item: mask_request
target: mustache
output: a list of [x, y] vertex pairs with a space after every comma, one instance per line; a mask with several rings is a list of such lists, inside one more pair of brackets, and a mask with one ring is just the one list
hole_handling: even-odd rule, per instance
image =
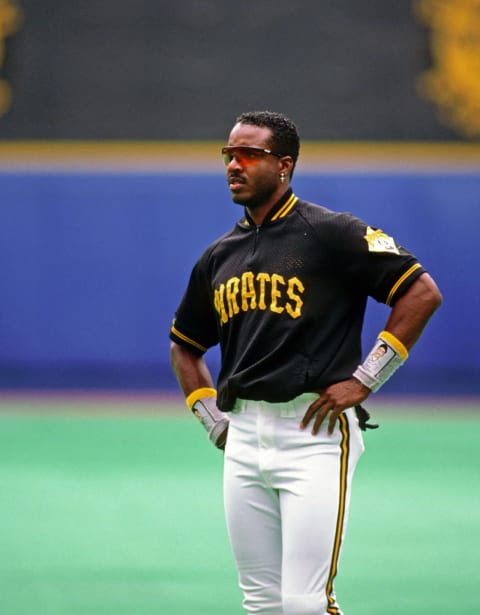
[[227, 178], [227, 182], [230, 183], [237, 182], [242, 183], [246, 183], [246, 180], [245, 176], [240, 173], [230, 172], [232, 173], [228, 173]]

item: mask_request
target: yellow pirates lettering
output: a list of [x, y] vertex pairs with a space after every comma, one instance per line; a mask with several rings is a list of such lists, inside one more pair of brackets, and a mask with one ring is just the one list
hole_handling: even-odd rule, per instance
[[222, 326], [241, 311], [246, 312], [258, 309], [263, 311], [268, 310], [279, 315], [285, 312], [292, 319], [299, 318], [302, 314], [303, 301], [302, 296], [305, 290], [303, 283], [295, 276], [286, 280], [281, 274], [260, 272], [255, 275], [252, 271], [243, 272], [240, 277], [234, 276], [218, 286], [214, 291], [214, 306]]
[[262, 310], [266, 310], [265, 293], [266, 283], [270, 281], [270, 275], [265, 273], [259, 273], [256, 278], [260, 284], [260, 290], [258, 302], [258, 307]]
[[239, 287], [240, 279], [237, 277], [233, 277], [227, 281], [226, 286], [226, 297], [228, 309], [228, 314], [229, 318], [241, 311], [237, 302], [237, 296], [239, 292]]
[[245, 313], [249, 309], [255, 309], [257, 306], [257, 298], [256, 294], [254, 274], [251, 272], [246, 272], [242, 274], [241, 283], [241, 287], [242, 309]]
[[288, 314], [294, 319], [300, 317], [303, 304], [302, 300], [298, 293], [303, 293], [305, 289], [303, 284], [297, 277], [293, 277], [288, 280], [287, 296], [294, 302], [295, 308], [288, 302], [285, 304], [285, 308]]
[[270, 307], [271, 311], [279, 314], [283, 312], [285, 308], [278, 305], [277, 300], [282, 297], [282, 292], [279, 290], [278, 285], [285, 285], [284, 277], [278, 274], [273, 274], [271, 277], [271, 302]]
[[224, 299], [225, 289], [225, 285], [221, 284], [218, 289], [215, 289], [214, 294], [214, 306], [220, 318], [222, 324], [228, 322], [228, 316], [225, 307]]

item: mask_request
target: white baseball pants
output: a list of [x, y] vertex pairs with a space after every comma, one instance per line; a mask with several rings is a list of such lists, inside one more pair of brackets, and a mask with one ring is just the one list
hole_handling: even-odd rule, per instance
[[232, 413], [225, 455], [224, 492], [227, 527], [239, 577], [239, 584], [244, 596], [243, 606], [249, 615], [341, 615], [333, 588], [348, 512], [352, 476], [357, 462], [364, 449], [362, 436], [354, 410], [350, 409], [341, 414], [333, 435], [328, 435], [326, 420], [316, 436], [311, 435], [311, 425], [301, 431], [299, 424], [310, 403], [319, 396], [310, 393], [302, 395], [290, 402], [277, 404], [257, 401], [238, 400]]

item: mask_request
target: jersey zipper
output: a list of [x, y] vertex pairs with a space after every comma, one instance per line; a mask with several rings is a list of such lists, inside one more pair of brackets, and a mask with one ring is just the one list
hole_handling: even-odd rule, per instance
[[257, 225], [255, 230], [254, 243], [253, 254], [252, 252], [253, 256], [256, 252], [258, 244], [260, 230], [261, 226], [259, 225]]

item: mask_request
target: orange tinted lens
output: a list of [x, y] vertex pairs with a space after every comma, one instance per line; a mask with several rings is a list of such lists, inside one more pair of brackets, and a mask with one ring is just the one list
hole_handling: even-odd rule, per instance
[[264, 154], [264, 153], [260, 148], [258, 149], [246, 147], [236, 147], [231, 149], [223, 148], [222, 153], [225, 165], [228, 165], [234, 158], [240, 164], [244, 166], [253, 164], [257, 163]]

